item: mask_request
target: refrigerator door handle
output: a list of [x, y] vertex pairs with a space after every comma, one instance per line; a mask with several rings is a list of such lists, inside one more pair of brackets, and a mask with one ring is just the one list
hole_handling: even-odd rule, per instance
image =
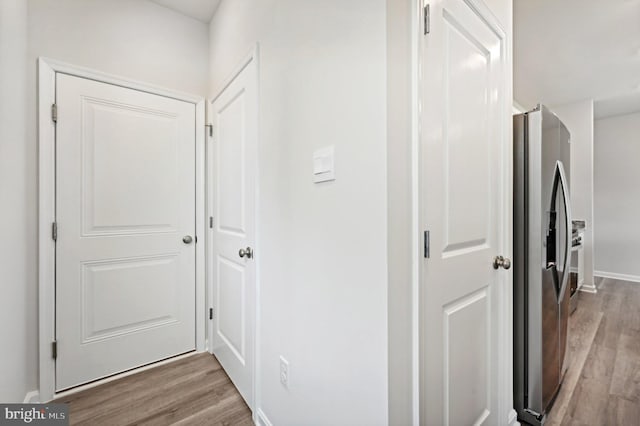
[[560, 288], [560, 295], [558, 300], [558, 304], [561, 304], [564, 298], [569, 276], [569, 270], [571, 255], [571, 251], [572, 219], [568, 184], [562, 162], [558, 161], [557, 163], [557, 167], [560, 178], [560, 183], [562, 187], [563, 201], [565, 210], [566, 228], [566, 233], [565, 244], [566, 242], [564, 264], [562, 280]]

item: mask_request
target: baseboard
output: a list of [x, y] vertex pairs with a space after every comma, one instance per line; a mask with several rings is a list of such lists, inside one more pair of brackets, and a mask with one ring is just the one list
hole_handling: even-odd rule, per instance
[[578, 289], [579, 291], [588, 293], [595, 294], [597, 293], [597, 287], [593, 284], [584, 284], [578, 287]]
[[35, 390], [28, 392], [25, 396], [23, 403], [25, 404], [34, 403], [39, 403], [40, 401], [39, 391], [38, 390]]
[[640, 283], [640, 276], [632, 275], [601, 271], [594, 271], [594, 276], [600, 277], [631, 282]]
[[272, 424], [261, 409], [257, 409], [256, 414], [256, 426], [272, 426]]
[[515, 409], [512, 409], [509, 414], [508, 419], [508, 426], [520, 426], [520, 424], [517, 420], [517, 413]]

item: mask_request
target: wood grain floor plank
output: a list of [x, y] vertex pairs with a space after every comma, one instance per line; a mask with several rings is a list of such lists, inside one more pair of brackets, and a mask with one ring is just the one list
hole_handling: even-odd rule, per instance
[[[243, 401], [241, 405], [234, 398], [223, 402], [221, 406], [213, 407], [200, 411], [174, 424], [176, 425], [187, 426], [207, 426], [211, 425], [218, 426], [252, 426], [253, 423], [250, 412], [242, 407]], [[238, 395], [240, 399], [242, 398]]]
[[[547, 418], [547, 426], [557, 426], [561, 424], [576, 386], [580, 378], [583, 367], [588, 355], [598, 328], [603, 316], [602, 312], [593, 313], [585, 309], [580, 309], [570, 316], [569, 323], [569, 366], [562, 385], [552, 409]], [[590, 294], [587, 296], [594, 296]]]
[[216, 359], [211, 354], [197, 354], [192, 356], [61, 398], [54, 402], [64, 402], [69, 404], [71, 425], [111, 425], [115, 426], [140, 425], [206, 424], [211, 425], [252, 425], [252, 413]]
[[619, 314], [620, 308], [618, 305], [613, 313], [603, 309], [604, 316], [593, 343], [607, 348], [615, 350], [618, 344], [618, 339], [620, 335], [620, 329], [622, 326], [621, 315]]
[[640, 306], [640, 285], [636, 284], [629, 287], [621, 309], [624, 314], [624, 323], [623, 325], [626, 332], [634, 331], [635, 332], [640, 332], [640, 309], [637, 308]]
[[605, 423], [607, 425], [621, 425], [636, 426], [640, 425], [640, 406], [637, 402], [633, 402], [620, 397], [610, 397], [608, 401], [606, 412]]
[[568, 407], [565, 418], [562, 423], [563, 425], [572, 423], [566, 421], [568, 417], [573, 422], [577, 422], [594, 425], [606, 425], [606, 412], [608, 401], [609, 382], [603, 382], [593, 379], [589, 379], [582, 377], [577, 384]]
[[[175, 365], [171, 364], [153, 369], [115, 381], [93, 389], [81, 393], [77, 397], [80, 403], [70, 404], [70, 414], [72, 421], [77, 421], [81, 424], [86, 421], [106, 421], [110, 418], [115, 416], [120, 424], [130, 424], [138, 419], [136, 410], [130, 408], [135, 407], [154, 407], [170, 404], [174, 392], [181, 392], [188, 388], [199, 379], [203, 371], [212, 366], [209, 360], [201, 355], [195, 355], [184, 360], [178, 361]], [[91, 410], [83, 409], [92, 406]], [[216, 366], [220, 371], [222, 367]]]
[[636, 402], [640, 402], [640, 341], [640, 334], [633, 336], [626, 334], [622, 334], [620, 338], [618, 351], [616, 357], [609, 393], [614, 396], [624, 398], [630, 401]]
[[[587, 379], [594, 379], [603, 382], [610, 383], [613, 373], [617, 351], [606, 346], [601, 346], [594, 341], [582, 369], [581, 377]], [[619, 340], [619, 332], [618, 337], [615, 341]]]
[[[570, 317], [569, 330], [569, 343], [572, 359], [562, 388], [548, 418], [548, 426], [567, 425], [604, 425], [613, 426], [640, 425], [640, 308], [640, 285], [617, 280], [605, 279], [598, 283], [598, 294], [581, 294], [576, 312]], [[571, 371], [571, 367], [580, 369], [579, 377], [572, 390], [571, 384], [576, 372]], [[588, 353], [582, 366], [575, 367], [582, 351]], [[594, 333], [592, 324], [601, 316]], [[589, 326], [594, 334], [593, 339], [589, 340]]]

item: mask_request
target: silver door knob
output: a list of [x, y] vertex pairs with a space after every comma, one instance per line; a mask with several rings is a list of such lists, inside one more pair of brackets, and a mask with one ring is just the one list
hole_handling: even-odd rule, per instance
[[184, 236], [183, 239], [182, 239], [185, 244], [189, 244], [192, 243], [193, 239], [191, 236], [187, 235], [188, 236]]
[[511, 265], [511, 260], [502, 256], [497, 256], [494, 258], [493, 265], [493, 269], [497, 269], [501, 267], [506, 270], [510, 269]]
[[245, 257], [249, 258], [249, 259], [253, 257], [253, 250], [249, 247], [245, 248], [247, 249], [240, 249], [238, 255], [239, 253], [239, 257]]

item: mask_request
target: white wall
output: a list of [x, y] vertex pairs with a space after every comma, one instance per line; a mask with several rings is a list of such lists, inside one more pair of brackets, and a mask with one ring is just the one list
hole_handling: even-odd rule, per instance
[[34, 328], [36, 321], [33, 310], [36, 294], [34, 289], [35, 259], [29, 259], [28, 240], [36, 223], [29, 220], [28, 209], [33, 208], [32, 197], [27, 191], [35, 188], [27, 186], [27, 181], [35, 182], [35, 175], [27, 176], [29, 172], [34, 172], [31, 155], [34, 150], [25, 144], [26, 124], [26, 98], [27, 6], [25, 0], [1, 0], [0, 5], [0, 236], [0, 343], [0, 402], [22, 402], [27, 391], [34, 389], [37, 375], [37, 365], [31, 352], [35, 343]]
[[[259, 245], [256, 250], [261, 276], [259, 360], [261, 364], [257, 406], [273, 424], [385, 424], [388, 418], [387, 335], [387, 276], [386, 57], [385, 0], [333, 0], [310, 2], [295, 0], [223, 0], [210, 26], [210, 84], [212, 96], [256, 42], [260, 42]], [[332, 144], [336, 147], [336, 182], [319, 185], [312, 184], [312, 154], [315, 149]], [[280, 386], [278, 357], [282, 355], [290, 362], [290, 390]]]
[[640, 168], [637, 163], [640, 158], [640, 113], [601, 118], [595, 121], [595, 198], [594, 202], [595, 218], [595, 266], [596, 274], [620, 276], [624, 279], [640, 280]]
[[413, 257], [412, 236], [412, 121], [411, 117], [412, 97], [412, 11], [414, 3], [410, 1], [387, 0], [387, 134], [388, 248], [388, 335], [389, 425], [408, 425], [412, 423], [413, 405], [412, 321], [413, 317], [412, 278]]
[[[2, 118], [0, 146], [0, 197], [2, 204], [0, 223], [2, 227], [0, 281], [3, 291], [1, 317], [2, 342], [0, 354], [0, 400], [22, 401], [26, 391], [38, 389], [37, 301], [37, 203], [36, 60], [40, 55], [176, 90], [206, 95], [208, 60], [208, 28], [205, 24], [144, 0], [3, 0], [0, 4], [1, 17], [0, 28]], [[28, 127], [25, 136], [23, 108], [26, 101]], [[5, 127], [5, 120], [12, 125]]]
[[527, 111], [517, 100], [514, 100], [513, 104], [512, 109], [513, 114], [515, 115], [523, 113]]
[[[206, 94], [208, 62], [208, 28], [206, 24], [145, 0], [29, 0], [29, 64], [32, 71], [37, 56], [47, 56], [55, 59], [175, 90], [201, 95]], [[30, 80], [29, 87], [34, 87]]]
[[593, 211], [594, 175], [594, 112], [592, 99], [579, 102], [549, 107], [557, 115], [569, 130], [571, 134], [571, 152], [570, 191], [573, 220], [586, 220], [584, 240], [585, 281], [584, 285], [591, 288], [594, 284], [594, 230], [598, 225], [594, 221]]

